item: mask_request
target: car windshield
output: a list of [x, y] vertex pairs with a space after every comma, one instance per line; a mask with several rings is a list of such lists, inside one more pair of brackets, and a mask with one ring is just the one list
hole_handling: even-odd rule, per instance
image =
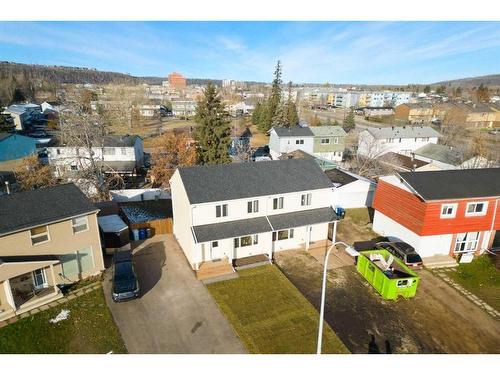
[[415, 254], [408, 254], [406, 258], [407, 263], [418, 263], [422, 262], [422, 260], [420, 256], [418, 254], [414, 253]]
[[128, 261], [124, 262], [120, 262], [115, 264], [115, 273], [114, 277], [115, 281], [125, 281], [129, 280], [134, 279], [133, 269], [132, 266], [132, 262]]

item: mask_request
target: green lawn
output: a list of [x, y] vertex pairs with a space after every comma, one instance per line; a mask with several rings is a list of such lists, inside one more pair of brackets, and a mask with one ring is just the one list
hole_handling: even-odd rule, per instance
[[446, 273], [449, 277], [469, 291], [485, 301], [498, 311], [500, 311], [500, 275], [494, 264], [489, 256], [485, 255], [477, 258], [468, 264], [460, 264], [455, 269], [447, 270]]
[[[278, 269], [270, 265], [238, 271], [239, 278], [207, 285], [208, 289], [232, 325], [235, 331], [251, 353], [271, 354], [276, 353], [316, 353], [318, 321], [319, 315], [317, 311]], [[348, 353], [347, 349], [326, 322], [324, 326], [323, 347], [323, 353]]]
[[[0, 328], [0, 353], [106, 353], [110, 351], [117, 353], [127, 353], [119, 332], [107, 307], [102, 289], [98, 289], [76, 298], [66, 303], [20, 320], [13, 324]], [[50, 323], [49, 319], [54, 318], [62, 309], [70, 309], [70, 316], [67, 320], [54, 324]]]

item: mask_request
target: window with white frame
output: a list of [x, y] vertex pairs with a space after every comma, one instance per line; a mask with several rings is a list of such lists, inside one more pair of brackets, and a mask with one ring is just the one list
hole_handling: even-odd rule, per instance
[[422, 142], [428, 142], [429, 141], [429, 137], [423, 137], [422, 140]]
[[479, 232], [470, 232], [464, 233], [457, 234], [455, 245], [455, 253], [471, 252], [475, 251], [478, 243], [479, 236]]
[[254, 246], [256, 244], [258, 244], [258, 236], [256, 233], [253, 237], [253, 242]]
[[32, 274], [33, 280], [33, 284], [35, 289], [40, 289], [44, 288], [48, 286], [46, 278], [45, 270], [41, 268], [40, 269], [34, 270]]
[[339, 143], [339, 139], [340, 138], [336, 137], [334, 139], [334, 144], [338, 144]]
[[291, 229], [282, 230], [275, 232], [273, 232], [272, 239], [274, 241], [279, 240], [277, 241], [283, 240], [290, 239], [288, 238], [293, 238], [294, 234], [294, 230], [293, 228]]
[[240, 243], [241, 247], [244, 247], [252, 245], [252, 236], [244, 236], [240, 238]]
[[279, 209], [283, 209], [284, 203], [284, 199], [283, 197], [273, 198], [273, 208], [274, 210]]
[[394, 139], [392, 138], [388, 138], [387, 141], [389, 143], [394, 143]]
[[472, 202], [467, 204], [465, 216], [480, 216], [485, 215], [487, 210], [488, 202]]
[[121, 155], [127, 155], [127, 148], [123, 148], [125, 147], [121, 148]]
[[258, 200], [253, 200], [255, 201], [248, 201], [247, 204], [247, 213], [255, 213], [259, 211], [258, 202], [259, 204]]
[[218, 241], [213, 241], [211, 245], [212, 248], [214, 248], [218, 247]]
[[311, 205], [312, 194], [310, 193], [306, 194], [302, 194], [301, 197], [301, 206]]
[[49, 237], [48, 226], [41, 226], [30, 229], [30, 233], [31, 241], [32, 245], [36, 245], [49, 241]]
[[456, 214], [457, 206], [457, 204], [442, 204], [441, 207], [441, 212], [440, 217], [443, 218], [454, 218]]
[[322, 138], [321, 140], [321, 144], [330, 144], [330, 139], [328, 138]]
[[73, 232], [74, 234], [88, 230], [88, 218], [86, 215], [84, 216], [77, 217], [72, 219], [72, 226]]
[[217, 205], [216, 208], [216, 217], [224, 217], [228, 216], [228, 211], [227, 204], [222, 204], [224, 205]]
[[296, 139], [296, 144], [304, 144], [304, 140], [302, 139], [298, 139], [297, 141]]
[[104, 147], [103, 150], [103, 154], [106, 155], [115, 155], [115, 148], [113, 147]]

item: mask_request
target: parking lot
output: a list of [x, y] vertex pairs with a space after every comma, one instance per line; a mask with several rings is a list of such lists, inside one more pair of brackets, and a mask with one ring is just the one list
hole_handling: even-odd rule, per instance
[[141, 298], [116, 304], [111, 298], [111, 268], [106, 271], [104, 289], [106, 299], [129, 353], [246, 353], [244, 347], [202, 283], [196, 279], [175, 239], [170, 235], [159, 235], [134, 246], [134, 265], [141, 287]]
[[[429, 271], [423, 270], [418, 273], [421, 277], [416, 296], [411, 300], [386, 301], [357, 273], [355, 266], [343, 263], [328, 271], [327, 294], [325, 319], [352, 353], [497, 353], [500, 346], [500, 322], [489, 315]], [[319, 309], [322, 266], [313, 256], [303, 251], [287, 251], [276, 254], [276, 263], [289, 279], [317, 309]]]

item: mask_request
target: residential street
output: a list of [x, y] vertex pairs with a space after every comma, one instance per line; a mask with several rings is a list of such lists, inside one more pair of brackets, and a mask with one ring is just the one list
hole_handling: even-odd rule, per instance
[[[500, 346], [500, 323], [434, 275], [425, 269], [420, 272], [421, 279], [415, 298], [408, 300], [400, 299], [396, 302], [384, 301], [368, 283], [357, 272], [354, 266], [343, 264], [328, 272], [327, 293], [325, 319], [340, 338], [353, 353], [385, 352], [398, 353], [497, 353]], [[322, 267], [318, 261], [306, 252], [294, 250], [276, 253], [276, 263], [285, 274], [316, 308], [319, 308]]]
[[146, 241], [134, 250], [135, 267], [141, 286], [142, 296], [138, 299], [120, 303], [113, 302], [111, 298], [111, 268], [107, 271], [104, 286], [106, 300], [120, 331], [129, 353], [247, 353], [244, 347], [202, 283], [196, 279], [177, 243], [171, 235], [158, 235]]

